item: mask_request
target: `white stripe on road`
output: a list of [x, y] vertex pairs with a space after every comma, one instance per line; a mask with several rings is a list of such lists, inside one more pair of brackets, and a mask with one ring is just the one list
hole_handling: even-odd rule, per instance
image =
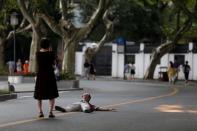
[[[33, 98], [33, 95], [28, 95], [26, 96], [22, 96], [18, 97], [18, 99], [29, 98]], [[71, 92], [69, 91], [60, 91], [59, 94], [62, 94], [66, 92]]]

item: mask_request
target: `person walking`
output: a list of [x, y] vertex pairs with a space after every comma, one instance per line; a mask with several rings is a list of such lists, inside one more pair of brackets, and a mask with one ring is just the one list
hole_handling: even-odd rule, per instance
[[42, 100], [49, 100], [49, 118], [53, 118], [56, 116], [52, 113], [55, 103], [55, 97], [56, 99], [59, 95], [58, 93], [56, 80], [53, 67], [55, 63], [55, 57], [54, 53], [51, 49], [50, 46], [50, 42], [48, 39], [44, 38], [41, 39], [40, 47], [41, 47], [40, 51], [36, 53], [37, 63], [37, 72], [35, 88], [34, 94], [34, 98], [37, 99], [38, 104], [39, 116], [37, 117], [44, 117], [44, 114], [42, 108]]
[[131, 80], [135, 79], [134, 78], [135, 72], [135, 66], [133, 62], [132, 62], [130, 66], [131, 66], [130, 69], [130, 76], [131, 74], [130, 79]]
[[18, 74], [21, 74], [22, 72], [22, 64], [21, 59], [18, 59], [16, 65], [16, 70]]
[[93, 63], [90, 63], [89, 76], [89, 78], [95, 80], [96, 70]]
[[29, 73], [29, 64], [28, 60], [25, 60], [25, 63], [23, 65], [23, 72], [25, 75]]
[[89, 78], [89, 69], [90, 65], [88, 61], [89, 60], [85, 60], [84, 65], [84, 78], [90, 79]]
[[185, 83], [188, 83], [189, 73], [191, 69], [189, 63], [188, 65], [188, 61], [186, 61], [184, 67], [183, 65], [183, 70], [185, 78]]
[[124, 80], [129, 80], [130, 74], [130, 67], [131, 63], [127, 63], [126, 65], [125, 63], [124, 70]]
[[168, 76], [169, 80], [170, 85], [171, 84], [175, 84], [176, 72], [176, 68], [175, 70], [174, 65], [172, 61], [170, 61], [170, 64], [167, 71]]
[[14, 75], [15, 66], [15, 62], [13, 61], [8, 61], [7, 64], [8, 65], [9, 75]]

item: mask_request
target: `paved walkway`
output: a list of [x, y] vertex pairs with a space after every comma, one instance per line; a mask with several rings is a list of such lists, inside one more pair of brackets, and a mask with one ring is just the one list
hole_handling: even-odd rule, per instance
[[[16, 83], [18, 84], [10, 83], [15, 87], [15, 91], [16, 93], [25, 92], [32, 92], [34, 91], [35, 83], [34, 77], [23, 77], [22, 83]], [[77, 90], [82, 88], [79, 88], [79, 83], [78, 85], [77, 81], [59, 81], [57, 82], [58, 90]], [[0, 89], [8, 89], [8, 84], [7, 80], [1, 78], [0, 85]]]
[[95, 104], [99, 106], [106, 107], [116, 108], [117, 112], [94, 112], [89, 114], [76, 112], [68, 113], [62, 113], [54, 111], [56, 118], [54, 119], [48, 119], [48, 101], [43, 103], [45, 116], [45, 119], [36, 119], [37, 114], [36, 102], [32, 97], [32, 93], [20, 93], [21, 97], [19, 99], [3, 102], [1, 103], [0, 114], [0, 131], [24, 131], [28, 129], [28, 131], [42, 130], [43, 131], [61, 131], [66, 129], [70, 131], [106, 131], [110, 130], [115, 131], [173, 131], [177, 130], [180, 131], [197, 131], [197, 125], [196, 127], [197, 120], [196, 116], [197, 108], [196, 104], [197, 94], [197, 90], [196, 86], [191, 87], [190, 84], [185, 88], [183, 81], [179, 81], [176, 85], [168, 85], [168, 82], [162, 82], [158, 81], [150, 82], [143, 82], [136, 80], [131, 82], [127, 81], [111, 80], [111, 81], [100, 78], [97, 78], [96, 81], [80, 80], [80, 86], [84, 88], [84, 91], [69, 91], [61, 92], [60, 97], [57, 99], [56, 104], [61, 106], [65, 106], [69, 104], [80, 100], [82, 92], [86, 91], [92, 94], [92, 104]]
[[[16, 84], [12, 84], [15, 88], [15, 92], [19, 93], [22, 92], [33, 92], [34, 90], [35, 85], [35, 81], [34, 77], [23, 77], [23, 82], [21, 83]], [[145, 80], [141, 79], [129, 80], [131, 81], [127, 80], [123, 80], [122, 78], [113, 78], [109, 76], [98, 76], [96, 79], [96, 81], [102, 80], [107, 81], [117, 81], [134, 82], [144, 82], [159, 83], [168, 84], [168, 82], [156, 80]], [[57, 81], [58, 89], [61, 90], [76, 90], [80, 89], [81, 91], [80, 85], [79, 83], [75, 85], [74, 85], [71, 83], [64, 81], [59, 81], [58, 83]], [[0, 89], [8, 89], [7, 77], [5, 76], [0, 76]], [[197, 84], [197, 82], [195, 81], [193, 81], [189, 83], [191, 86]], [[182, 84], [184, 83], [179, 81], [175, 84]], [[82, 78], [76, 78], [79, 79], [84, 79]], [[79, 87], [76, 87], [77, 86]]]
[[[18, 83], [16, 84], [10, 83], [14, 86], [15, 92], [11, 94], [8, 94], [0, 95], [0, 101], [8, 100], [11, 99], [15, 99], [17, 96], [16, 92], [17, 93], [32, 92], [34, 91], [35, 83], [34, 77], [23, 77], [23, 79], [22, 83]], [[58, 83], [57, 81], [58, 90], [61, 91], [70, 91], [79, 90], [83, 90], [83, 89], [79, 87], [79, 81], [59, 81]], [[0, 90], [6, 90], [10, 89], [8, 87], [7, 77], [2, 77], [1, 75], [0, 80]]]

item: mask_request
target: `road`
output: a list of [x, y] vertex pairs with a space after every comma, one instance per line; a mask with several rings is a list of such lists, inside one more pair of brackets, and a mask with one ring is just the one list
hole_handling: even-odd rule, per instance
[[44, 131], [116, 131], [190, 131], [197, 131], [197, 91], [196, 84], [192, 83], [186, 86], [181, 81], [176, 85], [169, 85], [168, 83], [160, 82], [142, 82], [114, 81], [98, 80], [94, 81], [80, 80], [80, 86], [85, 90], [73, 91], [68, 91], [60, 92], [60, 96], [56, 101], [57, 105], [65, 106], [69, 104], [80, 100], [82, 92], [88, 92], [92, 94], [92, 100], [90, 102], [98, 106], [114, 108], [118, 110], [114, 112], [102, 112], [84, 113], [80, 112], [62, 113], [55, 111], [56, 119], [51, 119], [47, 118], [48, 114], [48, 101], [44, 101], [44, 109], [45, 119], [37, 119], [37, 113], [36, 102], [33, 98], [33, 93], [22, 93], [18, 94], [18, 99], [6, 101], [0, 103], [0, 131], [33, 131], [37, 130]]

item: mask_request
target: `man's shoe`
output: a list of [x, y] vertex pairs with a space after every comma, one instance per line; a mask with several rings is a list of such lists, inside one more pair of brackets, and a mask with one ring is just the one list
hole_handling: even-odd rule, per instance
[[55, 106], [55, 110], [63, 112], [65, 112], [67, 111], [63, 108], [59, 106]]

